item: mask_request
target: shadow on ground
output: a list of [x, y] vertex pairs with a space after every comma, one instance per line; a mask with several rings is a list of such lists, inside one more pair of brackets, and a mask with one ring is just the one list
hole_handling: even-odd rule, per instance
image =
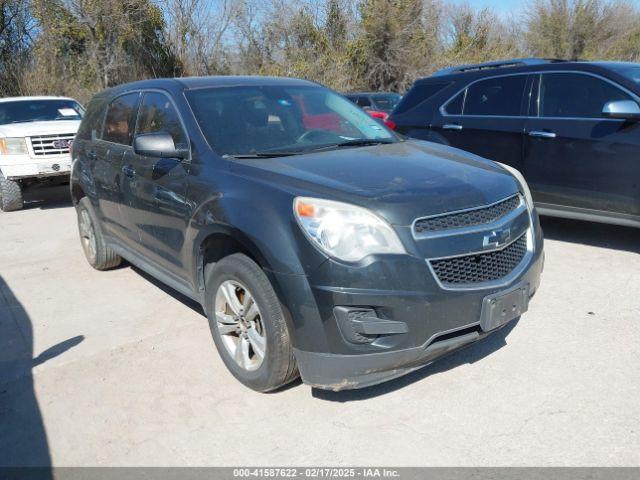
[[84, 340], [84, 336], [80, 335], [64, 341], [49, 348], [34, 358], [33, 353], [33, 329], [31, 320], [23, 306], [16, 298], [4, 279], [0, 277], [0, 467], [44, 467], [37, 470], [37, 479], [51, 479], [51, 461], [47, 437], [34, 387], [32, 369], [62, 354]]
[[36, 186], [28, 188], [24, 191], [24, 209], [35, 209], [33, 208], [47, 209], [62, 208], [71, 206], [72, 202], [68, 184], [63, 185], [47, 186]]
[[541, 219], [541, 225], [546, 239], [583, 244], [591, 246], [612, 249], [629, 251], [635, 253], [640, 253], [640, 229], [599, 223], [558, 218], [543, 216]]

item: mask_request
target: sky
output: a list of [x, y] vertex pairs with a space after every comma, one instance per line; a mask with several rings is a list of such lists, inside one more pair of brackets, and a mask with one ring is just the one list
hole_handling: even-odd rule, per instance
[[[467, 3], [477, 8], [490, 8], [495, 12], [501, 16], [507, 16], [511, 14], [520, 14], [526, 1], [522, 0], [443, 0], [447, 3]], [[640, 6], [640, 0], [631, 0], [631, 2]]]

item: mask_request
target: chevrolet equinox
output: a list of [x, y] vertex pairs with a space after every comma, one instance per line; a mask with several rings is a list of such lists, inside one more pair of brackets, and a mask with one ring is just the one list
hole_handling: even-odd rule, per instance
[[88, 262], [99, 271], [116, 267], [124, 259], [202, 305], [220, 356], [235, 378], [257, 391], [271, 391], [301, 376], [305, 384], [335, 390], [367, 386], [405, 374], [480, 339], [522, 315], [538, 286], [543, 263], [543, 237], [526, 182], [516, 170], [447, 146], [399, 137], [340, 95], [312, 82], [294, 79], [250, 77], [211, 77], [151, 80], [119, 86], [96, 95], [89, 104], [72, 149], [73, 158], [71, 192], [77, 211], [81, 243]]
[[388, 120], [398, 132], [412, 137], [453, 146], [511, 166], [521, 171], [530, 186], [539, 214], [638, 227], [640, 227], [640, 164], [638, 157], [640, 142], [640, 64], [619, 62], [574, 62], [544, 59], [513, 59], [502, 61], [454, 67], [435, 72], [431, 77], [418, 79]]

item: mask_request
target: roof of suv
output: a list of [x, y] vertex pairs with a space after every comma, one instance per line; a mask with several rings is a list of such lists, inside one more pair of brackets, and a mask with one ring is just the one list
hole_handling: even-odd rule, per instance
[[143, 80], [120, 85], [104, 91], [99, 95], [101, 95], [107, 92], [113, 93], [117, 93], [135, 89], [158, 88], [172, 88], [181, 87], [184, 89], [193, 89], [222, 86], [263, 86], [267, 85], [274, 86], [318, 86], [318, 84], [310, 81], [296, 78], [277, 77], [255, 76], [204, 76], [202, 77], [188, 77], [166, 78]]
[[511, 59], [482, 63], [456, 66], [442, 69], [433, 73], [431, 77], [425, 77], [419, 80], [423, 80], [442, 77], [453, 78], [464, 76], [482, 77], [489, 75], [497, 75], [508, 72], [519, 73], [524, 73], [529, 71], [552, 70], [573, 69], [586, 71], [610, 68], [614, 66], [635, 65], [631, 63], [619, 62], [593, 61], [574, 61], [558, 59], [526, 58]]

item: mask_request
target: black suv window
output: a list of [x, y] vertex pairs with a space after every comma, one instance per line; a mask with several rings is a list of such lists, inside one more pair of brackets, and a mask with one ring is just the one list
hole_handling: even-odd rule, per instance
[[136, 114], [136, 109], [140, 94], [136, 92], [118, 97], [112, 101], [108, 108], [105, 121], [103, 136], [103, 140], [124, 145], [132, 145], [132, 141], [135, 124]]
[[574, 73], [551, 73], [542, 75], [540, 87], [540, 109], [539, 116], [544, 117], [597, 118], [602, 117], [602, 110], [605, 104], [610, 101], [625, 100], [632, 99], [629, 95], [608, 82], [590, 75]]
[[504, 77], [492, 78], [479, 81], [473, 84], [468, 87], [463, 110], [463, 115], [515, 116], [520, 115], [522, 96], [526, 82], [527, 75], [513, 75]]
[[102, 97], [95, 97], [90, 102], [85, 113], [84, 120], [80, 125], [77, 135], [77, 138], [91, 139], [92, 138], [99, 138], [102, 131], [102, 123], [104, 119], [104, 115], [105, 99]]
[[361, 107], [371, 107], [371, 99], [370, 101], [369, 97], [363, 96], [359, 96], [357, 100], [357, 105]]
[[[397, 114], [402, 113], [411, 109], [435, 95], [449, 85], [449, 83], [416, 83], [400, 101], [396, 107], [394, 113]], [[453, 111], [449, 112], [449, 107], [446, 108], [449, 113], [453, 113]]]
[[136, 133], [151, 133], [162, 132], [171, 134], [176, 148], [180, 149], [184, 149], [188, 148], [188, 142], [180, 121], [179, 116], [173, 105], [167, 96], [161, 93], [155, 92], [149, 92], [144, 95], [139, 111]]

